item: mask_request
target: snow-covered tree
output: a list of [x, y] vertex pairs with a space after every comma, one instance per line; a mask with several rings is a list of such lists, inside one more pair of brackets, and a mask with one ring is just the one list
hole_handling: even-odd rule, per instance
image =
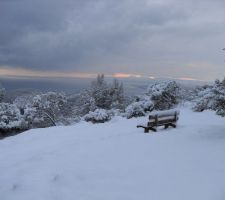
[[0, 101], [1, 103], [3, 99], [5, 94], [5, 90], [0, 83]]
[[105, 80], [104, 78], [104, 74], [100, 74], [102, 75], [98, 75], [96, 80], [92, 82], [91, 90], [91, 96], [94, 100], [95, 101], [95, 105], [99, 108], [106, 109], [117, 108], [121, 108], [121, 110], [124, 106], [124, 95], [123, 84], [121, 83], [116, 79], [115, 78], [112, 84], [108, 84]]
[[32, 100], [32, 108], [33, 106], [36, 110], [39, 117], [44, 119], [44, 121], [46, 124], [46, 126], [49, 126], [50, 124], [55, 125], [59, 122], [60, 114], [61, 114], [61, 110], [66, 102], [66, 98], [64, 94], [53, 92], [49, 92], [42, 94], [34, 96], [34, 97]]
[[192, 108], [194, 111], [201, 112], [208, 109], [213, 109], [215, 101], [214, 100], [214, 94], [212, 90], [212, 86], [206, 85], [202, 86], [204, 87], [197, 87], [195, 91], [196, 95], [197, 94], [195, 99], [193, 99], [193, 108]]
[[6, 103], [0, 103], [0, 132], [7, 133], [13, 130], [18, 130], [22, 129], [23, 125], [23, 119], [20, 113], [20, 110], [15, 106], [17, 105]]
[[225, 77], [222, 81], [216, 80], [213, 89], [212, 87], [212, 91], [214, 95], [215, 101], [213, 107], [213, 108], [216, 112], [217, 114], [223, 116], [224, 118], [225, 114]]
[[123, 84], [121, 83], [116, 79], [114, 79], [113, 84], [110, 86], [111, 88], [110, 94], [111, 98], [111, 108], [117, 108], [122, 109], [124, 108], [124, 104], [125, 100], [124, 93]]
[[147, 95], [151, 96], [151, 100], [153, 101], [154, 105], [154, 109], [158, 110], [162, 110], [169, 109], [173, 107], [178, 104], [179, 94], [179, 90], [180, 88], [178, 84], [174, 81], [165, 81], [161, 82], [158, 82], [149, 86], [147, 93]]
[[62, 111], [63, 107], [66, 102], [66, 98], [64, 94], [53, 92], [46, 92], [48, 93], [44, 93], [32, 96], [33, 95], [18, 97], [14, 102], [14, 104], [17, 105], [26, 122], [32, 127], [46, 127], [50, 126], [55, 125], [60, 122], [62, 115]]
[[100, 108], [106, 109], [110, 109], [112, 101], [112, 97], [110, 95], [110, 88], [108, 84], [106, 82], [103, 74], [99, 75], [98, 75], [96, 80], [92, 82], [91, 91], [91, 95], [93, 98], [97, 107]]
[[92, 96], [92, 94], [90, 90], [84, 90], [84, 91], [76, 95], [71, 96], [68, 98], [68, 102], [70, 105], [71, 109], [75, 116], [83, 116], [88, 113], [90, 112], [88, 111], [93, 111], [98, 108], [97, 107], [95, 101], [95, 100]]
[[216, 80], [214, 84], [210, 86], [207, 86], [207, 85], [200, 88], [197, 88], [197, 97], [195, 101], [194, 99], [194, 103], [193, 110], [196, 111], [203, 111], [208, 109], [216, 111], [217, 114], [223, 116], [225, 116], [225, 79], [221, 80], [223, 81]]
[[112, 84], [108, 84], [105, 80], [103, 74], [97, 76], [96, 80], [93, 81], [90, 88], [76, 95], [71, 96], [68, 100], [69, 102], [72, 106], [73, 113], [77, 113], [75, 114], [79, 116], [83, 116], [85, 115], [91, 111], [92, 112], [96, 110], [97, 109], [104, 109], [108, 110], [115, 109], [124, 109], [125, 100], [124, 95], [123, 84], [118, 82], [120, 81], [115, 79]]

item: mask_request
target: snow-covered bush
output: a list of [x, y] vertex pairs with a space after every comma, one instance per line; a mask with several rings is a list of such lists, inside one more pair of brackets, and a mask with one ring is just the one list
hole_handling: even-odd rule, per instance
[[42, 121], [45, 119], [40, 118], [37, 113], [37, 109], [34, 107], [32, 103], [34, 95], [25, 95], [24, 96], [20, 96], [15, 99], [13, 103], [19, 110], [22, 118], [23, 118], [24, 124], [27, 128], [28, 129], [37, 127], [35, 125], [35, 123], [38, 121]]
[[15, 105], [7, 103], [0, 103], [0, 134], [1, 132], [5, 133], [9, 132], [13, 130], [21, 130], [26, 128], [23, 126], [23, 122], [24, 122], [19, 109]]
[[165, 81], [163, 82], [158, 82], [153, 84], [149, 86], [146, 94], [136, 97], [136, 101], [127, 106], [125, 110], [125, 116], [128, 118], [143, 116], [148, 112], [150, 112], [155, 109], [156, 110], [164, 110], [173, 108], [177, 103], [178, 105], [179, 97], [179, 92], [180, 88], [176, 82], [174, 81]]
[[127, 118], [129, 119], [133, 117], [137, 117], [144, 116], [145, 114], [144, 110], [142, 106], [141, 102], [135, 102], [133, 103], [127, 107], [125, 111], [126, 115]]
[[212, 91], [212, 86], [204, 85], [206, 86], [196, 88], [197, 96], [197, 98], [193, 100], [193, 105], [192, 109], [197, 112], [201, 112], [208, 109], [213, 109], [214, 105], [214, 95]]
[[111, 118], [110, 114], [104, 109], [96, 109], [94, 112], [90, 111], [89, 113], [84, 116], [85, 121], [91, 121], [93, 123], [103, 123], [110, 120]]
[[152, 111], [154, 107], [154, 106], [151, 100], [146, 96], [145, 96], [141, 98], [143, 99], [136, 102], [134, 102], [128, 106], [125, 110], [125, 115], [128, 119], [134, 117], [138, 117], [143, 116], [147, 113], [145, 112]]
[[222, 81], [216, 80], [213, 89], [212, 87], [212, 91], [214, 95], [215, 101], [213, 105], [213, 110], [215, 110], [217, 114], [223, 116], [224, 118], [225, 114], [225, 77]]
[[197, 98], [194, 102], [193, 110], [196, 111], [203, 111], [209, 109], [216, 111], [217, 114], [223, 116], [225, 116], [225, 79], [221, 80], [223, 81], [216, 80], [214, 84], [211, 86], [204, 86], [200, 88], [196, 89], [198, 90], [198, 94]]
[[163, 110], [172, 108], [176, 105], [178, 104], [179, 95], [179, 91], [180, 87], [178, 85], [175, 81], [162, 81], [164, 82], [160, 82], [150, 85], [147, 92], [147, 95], [151, 96], [151, 100], [153, 101], [154, 105], [154, 109], [159, 110]]

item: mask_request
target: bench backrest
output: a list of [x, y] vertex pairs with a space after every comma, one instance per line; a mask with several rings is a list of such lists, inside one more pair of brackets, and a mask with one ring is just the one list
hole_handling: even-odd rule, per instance
[[153, 123], [157, 126], [158, 125], [165, 124], [171, 122], [176, 122], [178, 120], [180, 112], [177, 110], [169, 110], [165, 111], [161, 111], [152, 113], [149, 115], [149, 123]]

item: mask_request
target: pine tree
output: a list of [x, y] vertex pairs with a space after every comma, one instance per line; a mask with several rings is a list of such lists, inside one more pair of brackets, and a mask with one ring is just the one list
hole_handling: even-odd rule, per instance
[[110, 95], [112, 99], [110, 100], [112, 100], [111, 107], [113, 108], [117, 108], [121, 109], [124, 108], [124, 93], [123, 84], [121, 83], [116, 79], [114, 79], [112, 84], [111, 86], [111, 90]]
[[110, 88], [104, 79], [104, 74], [99, 74], [97, 77], [96, 81], [93, 81], [91, 87], [91, 95], [94, 99], [97, 107], [100, 108], [106, 109], [110, 109], [111, 103], [112, 99], [111, 101], [110, 92]]
[[5, 90], [0, 83], [0, 102], [2, 102], [5, 94]]

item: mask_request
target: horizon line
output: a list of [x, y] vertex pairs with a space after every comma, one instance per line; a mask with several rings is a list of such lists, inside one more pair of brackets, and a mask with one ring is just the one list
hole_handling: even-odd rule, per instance
[[212, 82], [209, 80], [203, 80], [191, 77], [184, 76], [180, 77], [169, 77], [160, 76], [146, 75], [131, 73], [102, 73], [96, 73], [76, 72], [72, 71], [68, 72], [52, 71], [46, 71], [32, 70], [21, 68], [1, 67], [0, 68], [0, 77], [15, 78], [19, 79], [38, 78], [73, 78], [88, 79], [92, 79], [96, 78], [98, 74], [104, 74], [105, 77], [110, 78], [126, 79], [130, 78], [143, 79], [155, 80], [160, 79], [172, 79], [184, 81], [191, 81], [208, 82]]

